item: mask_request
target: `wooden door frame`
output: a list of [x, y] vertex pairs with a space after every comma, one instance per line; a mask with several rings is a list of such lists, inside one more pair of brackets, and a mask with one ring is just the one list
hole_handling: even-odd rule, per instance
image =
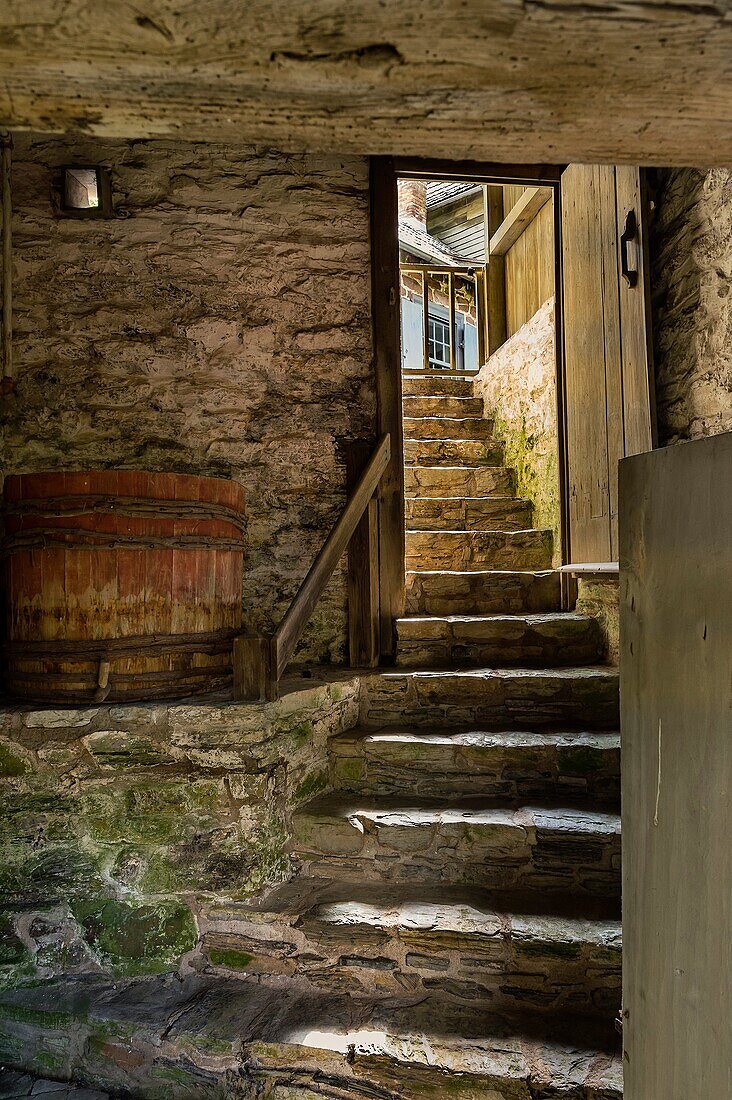
[[563, 296], [561, 241], [561, 176], [566, 165], [503, 164], [494, 162], [450, 161], [424, 158], [375, 156], [370, 158], [372, 311], [378, 434], [389, 432], [392, 438], [392, 458], [381, 484], [379, 495], [379, 547], [381, 662], [392, 663], [395, 657], [394, 621], [405, 612], [405, 527], [401, 369], [400, 292], [397, 187], [398, 178], [469, 181], [484, 184], [512, 184], [550, 187], [553, 193], [554, 223], [556, 402], [558, 453], [561, 562], [569, 562], [568, 473], [566, 446], [566, 409], [564, 375]]

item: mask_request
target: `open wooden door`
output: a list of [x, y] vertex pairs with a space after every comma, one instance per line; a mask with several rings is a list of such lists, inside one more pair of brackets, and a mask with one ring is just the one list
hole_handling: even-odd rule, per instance
[[625, 1100], [715, 1100], [732, 1096], [732, 700], [732, 432], [626, 459], [620, 467], [622, 837], [623, 841], [623, 1028]]
[[618, 461], [628, 455], [650, 450], [654, 443], [655, 422], [648, 331], [648, 277], [646, 219], [644, 215], [640, 170], [632, 167], [570, 165], [561, 178], [561, 199], [567, 518], [569, 548], [565, 548], [565, 558], [570, 564], [617, 561]]

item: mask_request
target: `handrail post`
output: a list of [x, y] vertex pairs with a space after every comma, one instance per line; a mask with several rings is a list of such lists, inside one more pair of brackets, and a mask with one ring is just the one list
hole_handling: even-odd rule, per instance
[[[348, 618], [349, 662], [351, 668], [372, 668], [378, 666], [380, 654], [379, 558], [378, 537], [378, 501], [375, 493], [369, 501], [348, 545]], [[345, 453], [346, 461], [347, 493], [351, 496], [369, 460], [372, 448], [366, 441], [358, 440], [347, 445]]]
[[355, 643], [354, 653], [364, 654], [370, 665], [379, 659], [378, 635], [374, 635], [373, 621], [379, 611], [378, 587], [373, 578], [377, 554], [374, 547], [378, 540], [374, 495], [391, 458], [391, 438], [388, 432], [382, 435], [370, 454], [366, 455], [350, 490], [346, 505], [303, 581], [286, 614], [272, 637], [245, 635], [235, 638], [233, 650], [234, 696], [236, 700], [269, 701], [277, 698], [279, 680], [294, 653], [302, 632], [344, 552], [367, 515], [363, 530], [368, 546], [368, 572], [364, 583], [359, 579], [359, 591], [362, 595], [364, 615], [370, 618], [362, 637]]

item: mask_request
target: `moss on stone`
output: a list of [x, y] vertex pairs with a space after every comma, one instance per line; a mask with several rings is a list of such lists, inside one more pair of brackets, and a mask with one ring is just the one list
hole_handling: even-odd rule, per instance
[[327, 788], [328, 784], [328, 774], [326, 770], [322, 770], [311, 774], [304, 779], [295, 789], [292, 796], [293, 803], [298, 803], [310, 799]]
[[303, 748], [311, 741], [313, 734], [313, 723], [309, 720], [304, 720], [293, 723], [289, 723], [285, 724], [275, 723], [273, 728], [275, 735], [279, 734], [285, 736], [290, 745], [293, 752]]
[[222, 786], [216, 780], [187, 780], [144, 777], [138, 781], [128, 780], [124, 788], [101, 783], [85, 791], [81, 798], [83, 815], [90, 833], [95, 840], [105, 842], [138, 841], [149, 844], [176, 843], [208, 825], [218, 826], [222, 815], [228, 815], [228, 808], [222, 796]]
[[119, 769], [146, 767], [172, 763], [172, 756], [148, 737], [131, 735], [123, 731], [100, 731], [84, 738], [87, 749], [98, 763], [104, 767]]
[[73, 914], [84, 929], [87, 940], [115, 973], [129, 975], [162, 972], [178, 962], [181, 956], [195, 945], [197, 938], [197, 929], [189, 908], [176, 900], [166, 900], [137, 906], [119, 901], [102, 898], [72, 903]]
[[589, 776], [606, 773], [607, 767], [606, 754], [600, 749], [589, 746], [579, 746], [560, 749], [558, 755], [560, 769], [562, 773], [577, 776]]
[[365, 766], [363, 760], [358, 758], [349, 758], [345, 759], [338, 759], [334, 766], [334, 774], [336, 778], [340, 783], [347, 784], [351, 783], [355, 784], [362, 781], [364, 777]]
[[90, 889], [104, 889], [102, 877], [94, 860], [75, 843], [65, 845], [48, 845], [35, 852], [32, 845], [18, 845], [16, 849], [8, 852], [9, 859], [3, 858], [0, 870], [0, 894], [6, 904], [14, 906], [47, 905], [73, 896], [88, 895]]
[[236, 970], [246, 970], [252, 961], [254, 956], [246, 952], [234, 949], [229, 949], [217, 947], [211, 947], [208, 951], [208, 955], [212, 964]]
[[0, 742], [0, 776], [7, 777], [16, 777], [26, 774], [27, 768], [27, 763], [23, 758], [6, 743]]

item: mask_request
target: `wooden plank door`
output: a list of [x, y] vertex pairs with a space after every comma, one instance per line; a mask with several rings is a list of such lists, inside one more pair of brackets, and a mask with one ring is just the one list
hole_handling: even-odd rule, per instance
[[732, 432], [625, 459], [620, 468], [622, 833], [623, 837], [623, 1027], [625, 1100], [713, 1100], [732, 1097], [732, 608]]
[[648, 283], [646, 231], [639, 169], [628, 167], [570, 165], [561, 178], [562, 263], [564, 322], [564, 371], [567, 501], [569, 546], [565, 556], [571, 563], [615, 561], [618, 555], [617, 511], [618, 507], [617, 468], [620, 458], [651, 449], [654, 439], [650, 353], [648, 335]]

